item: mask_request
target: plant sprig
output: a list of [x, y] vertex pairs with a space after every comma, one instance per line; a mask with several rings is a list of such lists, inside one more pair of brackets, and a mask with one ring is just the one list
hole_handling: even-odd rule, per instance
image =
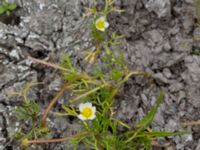
[[[90, 63], [92, 71], [88, 72], [84, 72], [73, 64], [70, 58], [67, 54], [63, 54], [60, 60], [60, 64], [55, 64], [42, 60], [31, 57], [29, 57], [33, 62], [45, 65], [51, 67], [60, 71], [60, 75], [63, 81], [63, 84], [60, 89], [50, 102], [46, 109], [44, 111], [38, 124], [36, 124], [35, 117], [39, 112], [39, 107], [35, 102], [27, 99], [27, 90], [21, 93], [25, 103], [18, 107], [17, 112], [22, 119], [32, 119], [33, 125], [29, 132], [19, 132], [18, 136], [20, 137], [23, 146], [27, 147], [32, 144], [39, 144], [48, 143], [69, 141], [74, 145], [75, 150], [79, 143], [84, 144], [88, 149], [103, 150], [126, 150], [151, 149], [154, 144], [158, 144], [156, 140], [161, 137], [171, 136], [185, 134], [191, 134], [188, 132], [177, 132], [173, 133], [169, 132], [163, 132], [153, 131], [150, 129], [150, 125], [155, 115], [160, 104], [164, 98], [164, 92], [160, 93], [155, 104], [145, 117], [138, 122], [135, 127], [114, 117], [116, 109], [114, 109], [116, 97], [124, 83], [128, 81], [132, 76], [143, 75], [146, 80], [152, 77], [150, 74], [140, 70], [130, 70], [126, 63], [123, 53], [119, 48], [118, 45], [122, 43], [120, 39], [124, 36], [119, 36], [115, 33], [107, 32], [109, 25], [107, 17], [112, 12], [118, 12], [118, 9], [114, 7], [115, 0], [105, 0], [105, 8], [98, 13], [95, 7], [90, 9], [91, 13], [93, 16], [91, 24], [91, 38], [93, 39], [92, 43], [96, 50], [92, 51], [88, 50], [84, 59]], [[57, 139], [45, 139], [43, 135], [46, 135], [50, 130], [46, 122], [49, 113], [58, 100], [63, 96], [66, 90], [69, 94], [66, 96], [69, 101], [62, 105], [63, 111], [55, 113], [57, 117], [65, 117], [72, 116], [81, 120], [81, 128], [77, 129], [77, 133], [70, 136]], [[125, 132], [121, 132], [119, 128], [123, 128]]]
[[7, 3], [6, 0], [3, 0], [1, 4], [0, 5], [0, 15], [4, 14], [5, 12], [7, 16], [9, 16], [11, 12], [12, 11], [16, 9], [17, 7], [18, 6], [14, 3]]

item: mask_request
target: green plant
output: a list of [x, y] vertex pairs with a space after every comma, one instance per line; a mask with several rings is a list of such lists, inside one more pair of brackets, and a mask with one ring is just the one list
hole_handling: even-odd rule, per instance
[[[92, 24], [91, 32], [97, 32], [92, 36], [96, 49], [94, 52], [87, 52], [88, 55], [84, 58], [90, 63], [92, 68], [90, 72], [81, 71], [81, 69], [73, 65], [70, 58], [66, 53], [62, 55], [59, 65], [54, 64], [41, 60], [35, 58], [29, 57], [32, 61], [60, 70], [60, 75], [63, 81], [63, 84], [60, 90], [50, 102], [48, 106], [43, 113], [41, 120], [34, 119], [39, 115], [39, 107], [35, 102], [27, 99], [27, 92], [30, 86], [26, 87], [26, 90], [22, 90], [21, 95], [24, 99], [22, 105], [17, 108], [17, 112], [19, 119], [29, 119], [32, 124], [32, 128], [30, 130], [22, 132], [23, 131], [16, 132], [14, 135], [19, 138], [23, 146], [27, 147], [32, 144], [37, 144], [57, 142], [70, 141], [70, 143], [74, 145], [75, 149], [79, 143], [85, 144], [85, 148], [99, 150], [128, 150], [151, 149], [157, 138], [161, 137], [185, 134], [189, 134], [189, 132], [177, 132], [173, 133], [167, 132], [158, 132], [150, 130], [150, 125], [156, 113], [158, 108], [164, 97], [164, 93], [160, 92], [156, 102], [152, 108], [143, 119], [140, 120], [133, 128], [128, 124], [114, 117], [115, 111], [114, 107], [116, 103], [116, 95], [125, 82], [133, 75], [143, 75], [147, 81], [150, 79], [151, 75], [143, 71], [134, 70], [130, 70], [127, 65], [122, 51], [118, 47], [118, 45], [121, 41], [122, 36], [119, 36], [115, 33], [107, 33], [108, 23], [106, 26], [106, 18], [109, 13], [118, 10], [113, 7], [114, 0], [105, 0], [105, 7], [101, 12], [97, 12], [95, 8], [90, 9], [93, 15], [94, 20]], [[68, 102], [62, 105], [63, 111], [54, 113], [59, 117], [73, 116], [81, 120], [81, 128], [77, 130], [77, 134], [57, 139], [44, 139], [48, 134], [51, 131], [46, 123], [47, 116], [54, 105], [66, 90], [69, 94], [67, 96]], [[119, 131], [119, 127], [124, 128], [124, 132]], [[97, 55], [103, 53], [103, 55], [97, 59]]]
[[194, 47], [191, 53], [191, 54], [200, 56], [200, 49], [198, 47]]
[[43, 139], [48, 132], [49, 132], [48, 128], [41, 128], [40, 124], [39, 126], [38, 123], [38, 117], [40, 112], [40, 108], [38, 104], [33, 100], [30, 100], [26, 97], [28, 97], [28, 93], [31, 87], [35, 86], [43, 83], [36, 83], [30, 82], [25, 85], [22, 90], [11, 94], [15, 96], [17, 96], [15, 95], [22, 97], [22, 101], [21, 105], [16, 108], [16, 115], [19, 121], [22, 122], [28, 121], [29, 122], [32, 124], [31, 128], [25, 133], [19, 130], [19, 131], [14, 132], [10, 133], [11, 136], [16, 137], [19, 141], [23, 141], [25, 139], [36, 139], [40, 137], [43, 137]]
[[5, 12], [7, 16], [8, 15], [9, 16], [11, 12], [12, 11], [16, 9], [17, 7], [18, 6], [14, 3], [7, 3], [6, 0], [3, 0], [0, 6], [0, 15], [4, 14]]
[[[114, 12], [118, 12], [120, 13], [124, 11], [119, 9], [115, 7], [114, 8], [114, 4], [115, 0], [105, 0], [105, 6], [103, 10], [99, 12], [98, 12], [95, 6], [92, 8], [88, 9], [88, 14], [93, 17], [91, 17], [91, 22], [90, 20], [89, 27], [91, 32], [90, 33], [92, 39], [95, 44], [95, 49], [92, 53], [90, 50], [85, 50], [86, 56], [84, 60], [85, 60], [92, 64], [94, 63], [96, 59], [100, 52], [104, 51], [108, 52], [109, 49], [111, 45], [116, 45], [120, 43], [117, 43], [118, 39], [122, 36], [118, 36], [114, 33], [111, 34], [111, 38], [109, 35], [107, 29], [108, 29], [110, 25], [107, 21], [107, 19], [110, 13]], [[115, 35], [116, 37], [112, 36]]]

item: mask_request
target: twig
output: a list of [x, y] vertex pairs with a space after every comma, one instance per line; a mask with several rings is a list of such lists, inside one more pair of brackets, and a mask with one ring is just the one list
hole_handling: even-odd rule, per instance
[[44, 129], [46, 126], [46, 119], [48, 115], [49, 112], [58, 99], [63, 95], [64, 91], [68, 88], [68, 84], [66, 82], [66, 85], [65, 83], [61, 89], [51, 101], [48, 106], [45, 110], [42, 117], [41, 121], [41, 125]]
[[50, 63], [46, 61], [41, 60], [30, 56], [28, 56], [28, 58], [35, 62], [48, 66], [52, 67], [53, 68], [68, 72], [72, 72], [70, 70], [62, 67], [58, 65], [51, 63]]
[[33, 140], [28, 140], [26, 141], [26, 145], [33, 144], [37, 144], [50, 143], [61, 142], [70, 140], [70, 139], [78, 137], [83, 136], [90, 134], [91, 133], [85, 132], [81, 133], [80, 133], [73, 135], [62, 138], [54, 139], [45, 139], [47, 140], [43, 139]]
[[[31, 57], [32, 56], [27, 57], [32, 60], [34, 62], [42, 64], [53, 68], [56, 69], [63, 71], [65, 71], [69, 73], [69, 72], [73, 72], [72, 71], [66, 68], [64, 68], [56, 64], [51, 63], [46, 61]], [[87, 74], [83, 72], [81, 73], [77, 73], [74, 75], [78, 78], [80, 78], [88, 80], [88, 82], [96, 84], [99, 84], [98, 80], [89, 81], [93, 79], [92, 77], [91, 77]]]
[[72, 101], [73, 102], [80, 100], [80, 99], [89, 95], [93, 93], [106, 86], [107, 85], [103, 85], [99, 87], [97, 87], [94, 89], [85, 93], [74, 98]]

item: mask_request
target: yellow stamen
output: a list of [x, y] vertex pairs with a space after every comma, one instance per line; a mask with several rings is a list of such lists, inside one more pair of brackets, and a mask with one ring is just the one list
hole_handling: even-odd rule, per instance
[[102, 20], [100, 20], [96, 23], [96, 27], [100, 29], [105, 29], [105, 22]]
[[92, 116], [92, 112], [91, 108], [84, 108], [82, 112], [80, 113], [86, 118], [88, 118]]

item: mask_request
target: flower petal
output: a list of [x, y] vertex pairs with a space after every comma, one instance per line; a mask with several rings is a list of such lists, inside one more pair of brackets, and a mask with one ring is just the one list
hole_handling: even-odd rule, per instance
[[109, 23], [107, 22], [105, 22], [105, 28], [108, 28], [109, 27]]
[[96, 116], [95, 114], [94, 114], [89, 118], [87, 119], [92, 120], [97, 117]]
[[88, 119], [83, 116], [83, 115], [80, 114], [79, 116], [78, 114], [78, 118], [81, 120], [85, 120]]
[[90, 108], [92, 107], [92, 104], [88, 102], [84, 103], [79, 104], [79, 111], [82, 112], [84, 108], [87, 108], [85, 107]]
[[85, 103], [84, 104], [84, 108], [88, 107], [86, 108], [92, 108], [92, 103], [88, 102], [87, 102]]
[[97, 20], [98, 21], [96, 22], [101, 21], [105, 22], [105, 18], [106, 17], [102, 16], [98, 18]]
[[79, 110], [81, 113], [84, 108], [84, 103], [80, 103], [82, 104], [79, 104]]
[[105, 28], [96, 28], [99, 30], [103, 32], [105, 31]]
[[93, 113], [94, 115], [96, 111], [96, 107], [93, 107], [91, 108]]

